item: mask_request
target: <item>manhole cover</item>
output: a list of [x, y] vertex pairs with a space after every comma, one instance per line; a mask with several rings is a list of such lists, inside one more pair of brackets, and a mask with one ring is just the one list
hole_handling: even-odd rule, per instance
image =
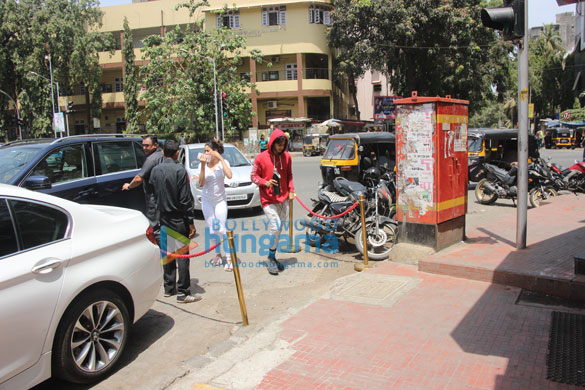
[[585, 316], [577, 314], [553, 311], [552, 314], [547, 362], [547, 379], [552, 381], [581, 386], [585, 386]]
[[383, 306], [391, 306], [420, 282], [420, 279], [390, 275], [370, 274], [366, 272], [339, 279], [328, 296], [332, 299], [350, 301], [360, 303]]

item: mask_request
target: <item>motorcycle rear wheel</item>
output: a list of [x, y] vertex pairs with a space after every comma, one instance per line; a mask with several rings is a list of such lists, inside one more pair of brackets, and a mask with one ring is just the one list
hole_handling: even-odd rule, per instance
[[543, 192], [540, 188], [534, 188], [530, 191], [529, 196], [529, 200], [532, 207], [539, 207], [541, 202], [550, 198], [553, 198], [557, 196], [557, 192], [553, 188], [545, 187]]
[[[371, 221], [366, 223], [366, 235], [368, 258], [372, 260], [383, 260], [388, 258], [396, 243], [397, 239], [397, 227], [395, 224], [388, 222], [379, 223], [379, 230], [377, 236], [375, 233], [375, 223]], [[355, 245], [362, 256], [364, 253], [362, 235], [362, 229], [360, 226], [354, 237]]]
[[488, 192], [484, 189], [487, 182], [493, 185], [488, 179], [483, 179], [476, 185], [475, 192], [475, 196], [479, 203], [487, 205], [492, 204], [498, 199], [498, 195], [495, 193]]

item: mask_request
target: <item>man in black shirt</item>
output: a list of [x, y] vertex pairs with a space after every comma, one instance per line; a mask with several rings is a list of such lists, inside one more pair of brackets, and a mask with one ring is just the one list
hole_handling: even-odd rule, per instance
[[152, 135], [146, 135], [142, 141], [142, 147], [147, 157], [139, 173], [134, 177], [130, 183], [126, 183], [122, 186], [122, 190], [128, 190], [137, 187], [142, 184], [144, 189], [146, 209], [146, 213], [145, 214], [154, 230], [155, 236], [158, 238], [159, 233], [157, 229], [158, 217], [152, 186], [149, 182], [150, 175], [153, 168], [164, 160], [162, 152], [158, 147], [158, 141], [156, 136]]
[[[152, 169], [149, 182], [153, 187], [156, 207], [159, 212], [159, 226], [165, 226], [190, 239], [195, 236], [195, 228], [193, 222], [194, 214], [193, 207], [194, 201], [190, 188], [188, 176], [184, 167], [177, 162], [179, 151], [179, 144], [173, 140], [167, 140], [164, 146], [164, 161]], [[164, 274], [164, 290], [167, 297], [177, 293], [177, 302], [186, 303], [199, 301], [202, 297], [191, 295], [190, 290], [190, 258], [178, 258], [163, 266]], [[172, 248], [167, 247], [167, 252], [173, 252]], [[178, 282], [177, 284], [176, 269], [178, 268]]]

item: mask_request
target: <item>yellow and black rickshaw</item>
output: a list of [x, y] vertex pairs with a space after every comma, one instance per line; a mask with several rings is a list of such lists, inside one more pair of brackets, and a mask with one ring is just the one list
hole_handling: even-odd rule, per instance
[[362, 181], [364, 172], [369, 168], [374, 167], [381, 169], [394, 170], [395, 164], [395, 135], [387, 132], [373, 132], [371, 133], [356, 133], [338, 134], [330, 136], [328, 144], [324, 154], [321, 160], [321, 171], [324, 184], [332, 184], [334, 177], [342, 176], [353, 181]]
[[[551, 127], [546, 130], [545, 143], [545, 147], [554, 149], [559, 148], [572, 148], [572, 138], [573, 130], [566, 127]], [[549, 137], [549, 142], [547, 142], [546, 137]]]
[[[471, 174], [472, 168], [479, 159], [508, 170], [510, 163], [518, 161], [518, 155], [517, 151], [518, 145], [518, 129], [512, 129], [472, 128], [468, 129], [468, 165], [470, 169], [469, 181], [477, 181], [475, 177]], [[529, 146], [528, 151], [529, 159], [539, 157], [538, 144], [536, 138], [533, 134], [529, 134]]]
[[329, 136], [328, 134], [308, 134], [303, 137], [303, 155], [305, 156], [322, 155], [326, 148], [328, 142]]
[[585, 135], [585, 127], [578, 127], [574, 129], [573, 129], [572, 133], [571, 142], [571, 148], [573, 149], [581, 147], [583, 139]]

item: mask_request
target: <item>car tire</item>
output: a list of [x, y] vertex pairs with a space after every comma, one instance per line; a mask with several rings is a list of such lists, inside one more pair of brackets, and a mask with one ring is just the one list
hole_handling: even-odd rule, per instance
[[89, 383], [101, 380], [110, 374], [124, 351], [130, 323], [129, 313], [125, 303], [118, 295], [111, 291], [104, 289], [95, 289], [81, 296], [73, 302], [63, 315], [56, 333], [53, 346], [53, 374], [60, 379], [75, 383]]

